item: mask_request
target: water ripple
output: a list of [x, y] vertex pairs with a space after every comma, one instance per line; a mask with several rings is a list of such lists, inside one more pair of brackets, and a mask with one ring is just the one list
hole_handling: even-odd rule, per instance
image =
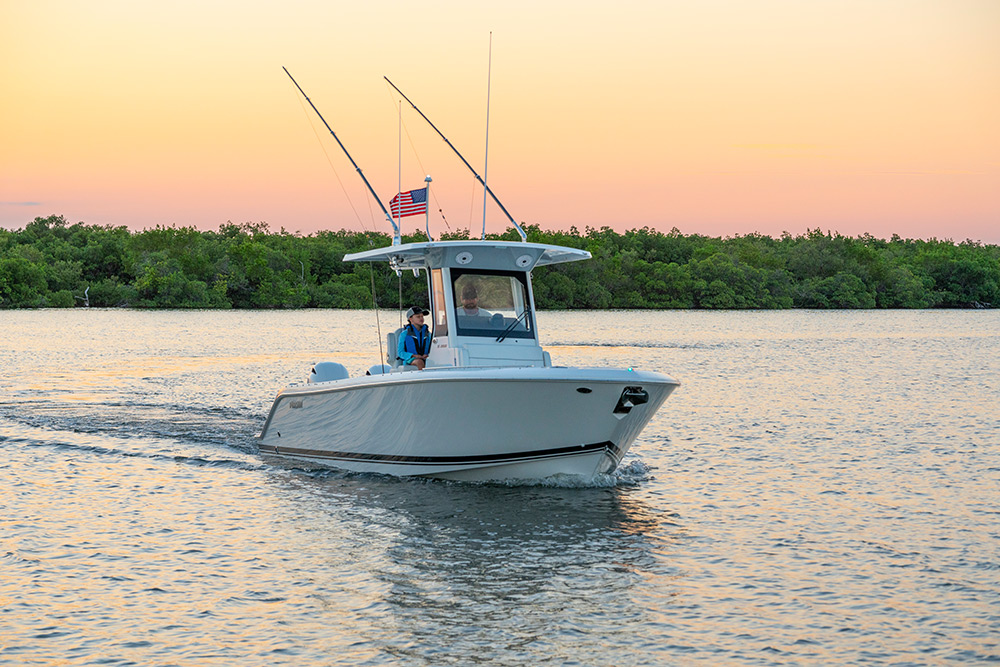
[[407, 665], [907, 664], [998, 663], [1000, 540], [1000, 415], [1000, 316], [995, 312], [791, 313], [542, 313], [538, 323], [558, 364], [662, 369], [684, 381], [615, 473], [591, 478], [558, 477], [528, 483], [474, 484], [360, 474], [272, 462], [258, 456], [254, 441], [272, 397], [283, 383], [301, 380], [314, 360], [335, 357], [356, 373], [373, 363], [374, 328], [361, 312], [155, 313], [80, 310], [4, 312], [0, 412], [0, 664]]

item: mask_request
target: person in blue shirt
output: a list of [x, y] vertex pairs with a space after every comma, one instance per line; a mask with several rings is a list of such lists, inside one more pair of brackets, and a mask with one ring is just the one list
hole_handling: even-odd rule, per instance
[[406, 314], [408, 322], [399, 336], [397, 352], [397, 357], [405, 364], [416, 366], [420, 370], [424, 370], [430, 349], [431, 339], [429, 328], [424, 322], [424, 316], [430, 312], [419, 307], [411, 307]]

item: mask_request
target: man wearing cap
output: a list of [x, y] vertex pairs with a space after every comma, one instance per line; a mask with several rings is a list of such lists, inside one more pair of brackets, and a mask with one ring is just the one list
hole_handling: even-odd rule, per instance
[[491, 313], [478, 307], [478, 294], [475, 285], [471, 284], [466, 284], [463, 288], [461, 294], [462, 306], [457, 310], [457, 314], [461, 316], [472, 317], [490, 317]]
[[416, 366], [420, 370], [424, 370], [430, 349], [431, 339], [428, 326], [424, 322], [424, 316], [430, 312], [419, 307], [411, 307], [406, 314], [408, 322], [399, 338], [397, 356], [404, 364]]

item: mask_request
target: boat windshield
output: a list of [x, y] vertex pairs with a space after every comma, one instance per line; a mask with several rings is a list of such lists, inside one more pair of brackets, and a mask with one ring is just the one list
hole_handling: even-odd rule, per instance
[[451, 271], [454, 300], [456, 305], [455, 328], [458, 335], [468, 336], [497, 337], [504, 333], [504, 338], [535, 338], [533, 318], [531, 313], [526, 273], [513, 271], [457, 269]]

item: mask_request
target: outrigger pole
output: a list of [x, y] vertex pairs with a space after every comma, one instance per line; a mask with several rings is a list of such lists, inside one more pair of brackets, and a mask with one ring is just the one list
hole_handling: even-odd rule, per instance
[[483, 179], [447, 138], [413, 102], [394, 84], [386, 77], [383, 78], [390, 84], [439, 135], [458, 156], [500, 208], [514, 226], [521, 237], [522, 242], [526, 242], [528, 236], [499, 200]]
[[283, 69], [318, 116], [350, 161], [387, 218], [394, 230], [392, 245], [401, 245], [400, 228], [393, 219], [363, 173], [361, 169], [353, 159], [343, 144], [319, 111], [285, 67]]

